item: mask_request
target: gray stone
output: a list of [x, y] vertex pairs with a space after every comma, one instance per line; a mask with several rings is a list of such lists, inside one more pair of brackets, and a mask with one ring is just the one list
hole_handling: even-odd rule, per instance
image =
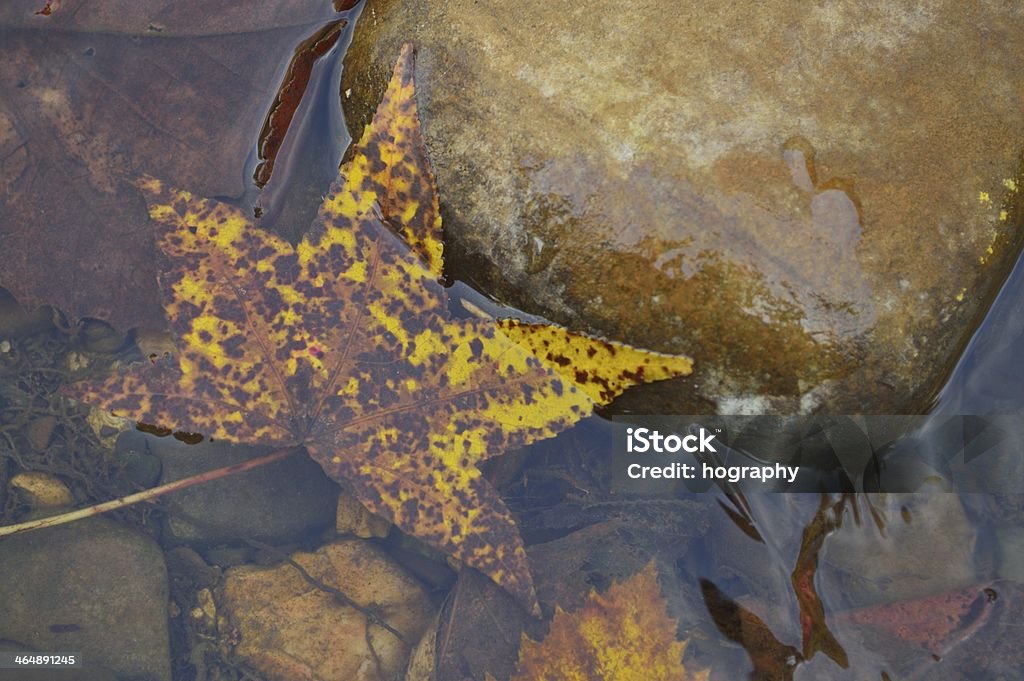
[[958, 494], [881, 494], [857, 495], [854, 502], [859, 508], [845, 508], [842, 526], [826, 538], [817, 581], [820, 594], [841, 594], [849, 601], [845, 605], [855, 608], [925, 597], [974, 585], [982, 579], [975, 565], [976, 530], [968, 519]]
[[[206, 546], [237, 541], [245, 538], [271, 543], [294, 542], [334, 525], [338, 488], [309, 457], [299, 454], [269, 465], [208, 482], [168, 495], [167, 538], [172, 542]], [[162, 484], [247, 460], [268, 453], [270, 449], [206, 442], [189, 446], [170, 437], [151, 441], [151, 451], [162, 460]]]
[[648, 405], [678, 413], [701, 413], [709, 406], [738, 413], [828, 409], [880, 413], [914, 412], [926, 406], [1019, 249], [1021, 228], [1020, 155], [1024, 131], [1023, 14], [1015, 4], [937, 0], [885, 6], [849, 0], [812, 4], [770, 0], [751, 7], [726, 0], [696, 3], [457, 0], [371, 0], [359, 20], [344, 74], [347, 120], [356, 132], [368, 121], [403, 41], [418, 47], [417, 83], [427, 145], [438, 177], [451, 274], [470, 278], [506, 302], [562, 323], [662, 351], [692, 354], [696, 373], [652, 392]]
[[52, 328], [53, 311], [48, 307], [40, 307], [29, 311], [20, 306], [11, 294], [5, 288], [0, 288], [0, 340], [6, 340], [15, 337], [28, 336]]
[[995, 537], [998, 549], [996, 569], [997, 578], [1024, 583], [1024, 527], [1016, 526], [998, 528], [995, 533]]
[[[84, 668], [31, 672], [20, 678], [56, 679], [76, 681], [122, 678], [170, 681], [171, 673], [167, 620], [168, 588], [166, 568], [160, 548], [148, 537], [99, 517], [6, 538], [0, 544], [0, 638], [13, 650], [47, 652], [75, 652], [81, 654]], [[1, 671], [0, 678], [19, 678]]]
[[121, 468], [123, 475], [141, 488], [153, 487], [159, 483], [162, 465], [160, 459], [150, 452], [149, 445], [152, 438], [137, 430], [129, 430], [121, 433], [117, 436], [114, 451], [114, 456]]

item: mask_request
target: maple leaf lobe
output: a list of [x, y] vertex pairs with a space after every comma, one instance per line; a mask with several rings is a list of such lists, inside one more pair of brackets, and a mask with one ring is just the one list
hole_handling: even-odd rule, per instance
[[580, 388], [597, 404], [605, 405], [630, 387], [643, 383], [690, 375], [693, 363], [689, 357], [652, 352], [621, 343], [574, 332], [551, 324], [529, 323], [514, 319], [504, 319], [497, 322], [501, 331], [551, 365], [566, 380]]
[[427, 156], [419, 119], [415, 91], [415, 58], [412, 43], [405, 43], [402, 49], [387, 88], [370, 124], [366, 126], [363, 135], [353, 148], [355, 152], [351, 160], [342, 167], [342, 175], [346, 177], [345, 192], [358, 198], [359, 210], [366, 210], [375, 201], [383, 217], [421, 258], [431, 272], [438, 278], [443, 275], [443, 234], [435, 178]]

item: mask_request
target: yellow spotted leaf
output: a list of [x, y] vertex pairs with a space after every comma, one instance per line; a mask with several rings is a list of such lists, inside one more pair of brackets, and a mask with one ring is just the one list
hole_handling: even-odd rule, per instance
[[[390, 152], [371, 152], [373, 135], [342, 176], [330, 189], [307, 236], [295, 246], [257, 228], [240, 209], [169, 187], [152, 177], [140, 180], [162, 257], [159, 281], [167, 317], [179, 346], [175, 356], [133, 366], [106, 380], [73, 385], [66, 394], [144, 423], [199, 433], [232, 442], [304, 447], [330, 476], [348, 485], [365, 505], [407, 531], [493, 578], [535, 613], [539, 613], [520, 535], [503, 501], [478, 470], [477, 464], [508, 449], [551, 436], [590, 413], [591, 400], [495, 328], [491, 320], [452, 318], [436, 274], [385, 224], [379, 204], [390, 193], [405, 201], [394, 180], [353, 180], [364, 168], [380, 179], [415, 172], [415, 163], [390, 174], [381, 163], [399, 164]], [[411, 65], [411, 49], [405, 48], [391, 87], [401, 94]], [[385, 106], [399, 113], [408, 109], [394, 100]]]
[[675, 639], [676, 622], [668, 616], [666, 603], [659, 589], [655, 567], [653, 562], [625, 582], [613, 584], [603, 595], [593, 590], [581, 608], [571, 614], [556, 608], [547, 636], [539, 643], [524, 636], [521, 644], [517, 672], [509, 681], [706, 681], [709, 671], [687, 672], [682, 662], [686, 644]]
[[[414, 94], [414, 73], [411, 47], [407, 44], [380, 106], [356, 147], [354, 159], [342, 169], [347, 175], [346, 191], [360, 200], [356, 210], [369, 211], [377, 201], [384, 218], [421, 257], [437, 278], [443, 275], [443, 237], [435, 179], [427, 159]], [[502, 332], [556, 369], [563, 378], [579, 387], [597, 404], [606, 405], [630, 386], [691, 374], [693, 361], [686, 356], [657, 353], [575, 332], [552, 324], [526, 323], [508, 318], [497, 323]]]

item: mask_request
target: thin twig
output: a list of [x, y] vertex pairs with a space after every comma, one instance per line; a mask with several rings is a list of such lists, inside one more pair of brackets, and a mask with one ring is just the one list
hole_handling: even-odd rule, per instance
[[199, 474], [117, 499], [74, 511], [7, 526], [0, 527], [0, 537], [60, 525], [129, 506], [140, 502], [153, 500], [168, 493], [183, 490], [195, 485], [267, 465], [288, 457], [301, 449], [296, 446], [277, 450], [269, 454], [232, 465]]

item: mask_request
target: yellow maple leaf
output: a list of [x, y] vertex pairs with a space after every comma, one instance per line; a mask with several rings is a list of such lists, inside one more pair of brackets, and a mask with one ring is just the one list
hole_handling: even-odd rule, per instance
[[[330, 476], [348, 486], [371, 511], [492, 578], [532, 611], [539, 614], [522, 540], [507, 508], [476, 465], [511, 448], [552, 436], [592, 412], [592, 399], [503, 333], [492, 320], [455, 318], [449, 313], [445, 289], [437, 282], [441, 264], [440, 242], [411, 238], [415, 234], [439, 234], [440, 222], [433, 179], [423, 149], [413, 91], [411, 46], [405, 46], [377, 117], [329, 191], [308, 234], [295, 246], [256, 227], [242, 210], [145, 178], [138, 183], [146, 198], [162, 258], [159, 282], [167, 318], [179, 344], [176, 356], [130, 367], [109, 379], [70, 386], [64, 393], [144, 423], [189, 431], [233, 442], [304, 448]], [[414, 253], [394, 232], [413, 242]]]
[[[331, 476], [347, 485], [366, 506], [403, 529], [490, 576], [534, 612], [538, 610], [521, 538], [505, 504], [477, 469], [477, 464], [508, 449], [553, 435], [591, 412], [591, 402], [484, 320], [452, 318], [444, 290], [429, 267], [393, 234], [380, 215], [390, 190], [401, 196], [416, 182], [403, 176], [402, 161], [369, 147], [358, 149], [346, 175], [331, 187], [307, 236], [295, 246], [257, 228], [242, 210], [145, 178], [139, 184], [147, 201], [162, 258], [159, 280], [167, 318], [179, 344], [176, 356], [129, 368], [110, 379], [70, 386], [65, 393], [144, 423], [185, 430], [233, 442], [304, 448]], [[372, 174], [389, 168], [394, 176], [374, 192]], [[383, 109], [401, 111], [405, 105], [386, 99]], [[403, 69], [398, 68], [392, 85], [401, 84]], [[399, 66], [412, 60], [408, 47]]]
[[687, 672], [682, 661], [687, 643], [675, 640], [676, 623], [668, 616], [666, 604], [658, 585], [654, 561], [627, 581], [613, 584], [603, 595], [592, 591], [580, 609], [570, 614], [557, 608], [546, 637], [538, 643], [523, 635], [516, 674], [508, 681], [706, 681], [709, 671]]

